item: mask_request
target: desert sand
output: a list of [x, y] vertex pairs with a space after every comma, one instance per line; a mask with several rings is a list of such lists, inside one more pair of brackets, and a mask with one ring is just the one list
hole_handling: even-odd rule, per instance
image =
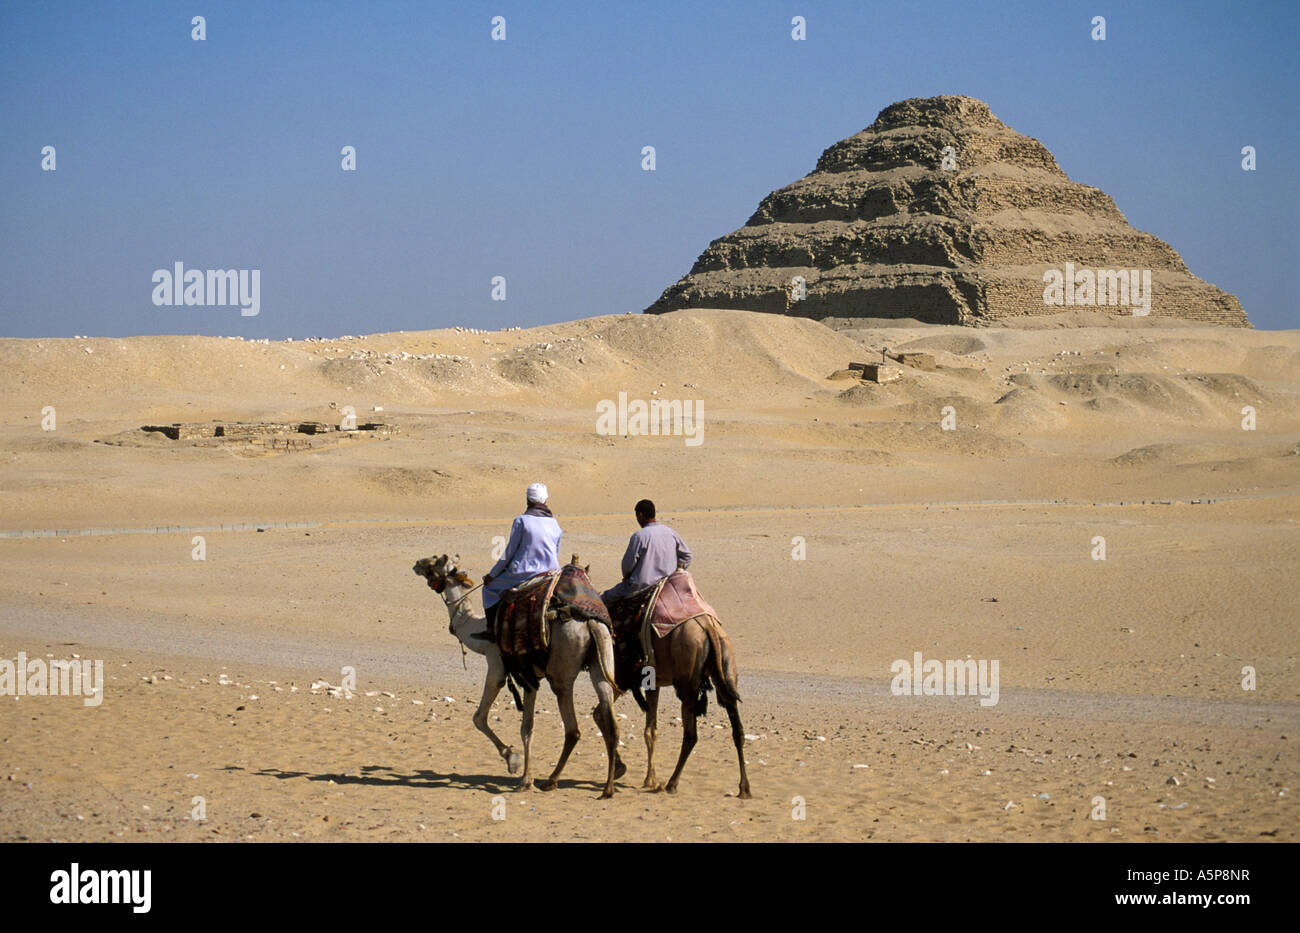
[[[1296, 840], [1299, 723], [1300, 334], [1084, 314], [1035, 319], [1032, 326], [975, 328], [864, 320], [823, 323], [777, 315], [703, 309], [656, 315], [601, 316], [521, 331], [442, 330], [265, 343], [191, 336], [0, 341], [0, 386], [8, 403], [0, 434], [0, 656], [102, 659], [106, 680], [101, 706], [66, 696], [0, 696], [0, 840], [85, 840]], [[753, 800], [736, 799], [737, 769], [724, 714], [712, 703], [676, 796], [643, 792], [642, 714], [627, 695], [615, 707], [629, 771], [612, 801], [596, 800], [605, 768], [585, 678], [578, 692], [584, 735], [556, 791], [523, 793], [469, 717], [481, 691], [483, 659], [463, 659], [441, 602], [410, 569], [417, 558], [456, 552], [477, 580], [522, 503], [525, 485], [542, 480], [565, 532], [563, 555], [578, 552], [599, 587], [614, 584], [637, 498], [650, 497], [696, 553], [692, 571], [737, 648]], [[175, 441], [141, 426], [219, 421], [338, 423], [349, 405], [359, 421], [391, 426], [383, 436], [329, 436], [289, 450], [256, 443]], [[999, 661], [1000, 695], [994, 706], [974, 696], [894, 696], [891, 664], [923, 657]], [[703, 438], [598, 434], [597, 403], [626, 397], [703, 402]], [[936, 369], [907, 367], [888, 385], [830, 376], [852, 362], [879, 360], [882, 347], [932, 355]], [[544, 777], [562, 745], [554, 697], [544, 688], [533, 748]], [[670, 774], [680, 738], [675, 698], [661, 704], [657, 771]], [[517, 744], [519, 715], [503, 693], [492, 727]], [[357, 692], [349, 699], [315, 683], [339, 684], [343, 666], [356, 668]]]

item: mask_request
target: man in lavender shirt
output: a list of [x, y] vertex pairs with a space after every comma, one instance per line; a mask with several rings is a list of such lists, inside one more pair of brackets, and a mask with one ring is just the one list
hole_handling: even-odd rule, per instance
[[484, 640], [495, 641], [495, 622], [499, 600], [506, 590], [540, 573], [559, 569], [559, 553], [562, 531], [547, 505], [549, 493], [545, 484], [533, 483], [526, 490], [526, 511], [514, 519], [506, 548], [501, 558], [483, 578], [483, 600], [487, 623], [487, 631], [473, 636]]
[[671, 528], [656, 521], [656, 510], [653, 501], [644, 498], [635, 505], [635, 515], [641, 530], [632, 535], [622, 561], [623, 581], [601, 595], [607, 606], [638, 590], [655, 583], [677, 570], [687, 568], [692, 561], [692, 554], [679, 535]]

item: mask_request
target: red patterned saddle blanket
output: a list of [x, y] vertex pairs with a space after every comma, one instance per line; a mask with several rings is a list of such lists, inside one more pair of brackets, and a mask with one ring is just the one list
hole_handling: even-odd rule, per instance
[[605, 605], [584, 571], [571, 563], [560, 570], [539, 574], [505, 591], [502, 595], [497, 615], [497, 643], [503, 653], [517, 657], [535, 657], [549, 650], [551, 620], [561, 615], [565, 618], [597, 621], [609, 626], [610, 618]]
[[497, 644], [503, 653], [519, 657], [528, 657], [537, 653], [544, 653], [549, 649], [550, 635], [549, 625], [546, 619], [546, 608], [561, 572], [553, 571], [539, 574], [505, 591], [500, 598], [496, 620]]

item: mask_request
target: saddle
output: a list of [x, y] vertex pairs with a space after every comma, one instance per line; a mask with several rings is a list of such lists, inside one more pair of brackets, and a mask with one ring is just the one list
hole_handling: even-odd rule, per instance
[[696, 618], [709, 617], [717, 621], [717, 612], [700, 596], [689, 571], [678, 570], [659, 581], [632, 593], [609, 606], [616, 652], [616, 678], [621, 688], [627, 689], [634, 679], [639, 680], [639, 665], [648, 659], [653, 660], [653, 640], [666, 636], [679, 625]]
[[499, 602], [496, 620], [497, 645], [503, 654], [522, 657], [538, 652], [547, 652], [550, 644], [549, 624], [546, 618], [546, 609], [562, 571], [542, 572], [503, 592]]
[[551, 623], [572, 619], [596, 621], [610, 627], [610, 616], [598, 593], [581, 567], [570, 564], [560, 570], [541, 573], [505, 591], [500, 598], [496, 621], [496, 641], [506, 663], [508, 672], [535, 689], [538, 684], [534, 668], [545, 669], [550, 645]]
[[664, 637], [678, 625], [701, 616], [711, 616], [716, 619], [717, 615], [713, 607], [703, 600], [695, 586], [692, 575], [685, 570], [678, 570], [658, 583], [657, 589], [647, 621], [657, 637]]

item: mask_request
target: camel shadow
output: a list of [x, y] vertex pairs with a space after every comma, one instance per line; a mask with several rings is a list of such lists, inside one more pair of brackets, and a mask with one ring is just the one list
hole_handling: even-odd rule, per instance
[[[332, 782], [338, 785], [398, 786], [418, 788], [486, 791], [493, 794], [515, 792], [518, 787], [518, 778], [511, 776], [476, 774], [445, 773], [424, 769], [408, 773], [382, 765], [369, 765], [343, 772], [319, 773], [272, 768], [264, 768], [252, 771], [252, 775], [285, 780], [297, 779], [321, 782]], [[604, 782], [576, 779], [561, 779], [557, 784], [557, 790], [574, 789], [587, 789], [598, 793], [604, 789]], [[245, 771], [234, 765], [222, 769], [226, 771]]]

